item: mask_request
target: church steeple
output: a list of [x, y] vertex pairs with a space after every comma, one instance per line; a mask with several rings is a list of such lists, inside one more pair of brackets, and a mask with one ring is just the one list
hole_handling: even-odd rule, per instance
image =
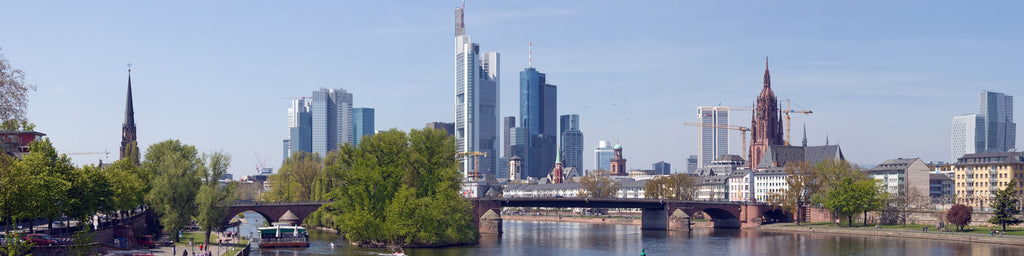
[[805, 147], [807, 147], [808, 144], [806, 130], [806, 123], [804, 123], [803, 132], [802, 146]]
[[[134, 120], [134, 115], [132, 95], [131, 84], [131, 78], [130, 74], [131, 70], [131, 64], [128, 64], [128, 82], [125, 115], [124, 122], [122, 126], [122, 138], [120, 150], [120, 160], [132, 154], [137, 158], [138, 150], [137, 141], [136, 126]], [[135, 159], [136, 162], [139, 159]]]
[[763, 83], [764, 87], [770, 89], [770, 76], [768, 66], [768, 58], [766, 55], [766, 66]]

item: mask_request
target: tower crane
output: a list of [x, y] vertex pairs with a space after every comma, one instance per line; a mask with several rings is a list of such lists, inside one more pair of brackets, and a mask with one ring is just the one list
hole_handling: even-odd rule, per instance
[[780, 112], [784, 113], [785, 117], [785, 125], [786, 129], [785, 134], [784, 141], [787, 146], [790, 145], [790, 114], [793, 113], [811, 114], [814, 111], [806, 110], [808, 111], [795, 110], [791, 109], [791, 100], [786, 98], [786, 109], [780, 109]]
[[106, 151], [100, 152], [75, 152], [67, 153], [67, 155], [101, 155], [101, 154], [105, 156], [105, 158], [109, 158], [109, 156], [110, 152], [105, 150]]
[[470, 178], [476, 179], [479, 175], [478, 168], [478, 162], [477, 157], [480, 156], [487, 156], [487, 153], [485, 152], [467, 151], [469, 152], [460, 152], [456, 153], [456, 156], [463, 157], [472, 156], [474, 161], [474, 169], [471, 173], [467, 173], [466, 176]]
[[684, 122], [684, 125], [703, 127], [719, 129], [724, 129], [737, 130], [741, 132], [741, 153], [743, 158], [746, 159], [746, 150], [747, 146], [746, 135], [750, 128], [746, 127], [730, 125], [707, 124], [701, 123]]

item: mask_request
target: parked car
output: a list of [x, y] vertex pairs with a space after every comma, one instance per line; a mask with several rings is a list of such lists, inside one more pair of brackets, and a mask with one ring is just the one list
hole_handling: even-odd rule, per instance
[[138, 238], [138, 244], [151, 248], [155, 248], [155, 242], [152, 235], [143, 235]]
[[59, 243], [47, 234], [27, 234], [24, 239], [28, 242], [35, 246], [49, 246], [58, 244]]

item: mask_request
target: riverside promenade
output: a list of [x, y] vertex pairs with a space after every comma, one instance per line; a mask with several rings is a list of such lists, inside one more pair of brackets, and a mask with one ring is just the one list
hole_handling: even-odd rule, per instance
[[1024, 246], [1024, 236], [998, 235], [979, 234], [973, 233], [949, 232], [894, 229], [876, 229], [872, 227], [841, 227], [822, 225], [807, 225], [799, 226], [791, 223], [764, 224], [756, 229], [764, 231], [790, 232], [805, 233], [816, 233], [859, 236], [886, 237], [909, 238], [971, 243], [986, 243], [1008, 245]]

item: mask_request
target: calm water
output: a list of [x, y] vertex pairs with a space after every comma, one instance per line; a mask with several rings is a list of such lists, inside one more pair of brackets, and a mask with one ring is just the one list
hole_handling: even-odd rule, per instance
[[[755, 230], [697, 229], [690, 232], [668, 231], [643, 231], [637, 226], [547, 222], [504, 221], [504, 235], [483, 235], [478, 245], [433, 249], [406, 249], [406, 253], [413, 256], [430, 255], [442, 256], [455, 255], [639, 255], [643, 247], [648, 255], [879, 255], [1024, 255], [1024, 247], [983, 244], [973, 244], [913, 239], [829, 235], [764, 232]], [[254, 255], [387, 255], [391, 252], [383, 249], [367, 249], [348, 246], [341, 236], [313, 230], [310, 234], [311, 246], [307, 248], [272, 250], [254, 250]], [[254, 230], [252, 225], [243, 225], [240, 230], [244, 236], [250, 230]], [[252, 220], [258, 217], [248, 213], [245, 218]], [[331, 241], [337, 245], [333, 250], [329, 246]], [[263, 224], [261, 220], [252, 224]]]

